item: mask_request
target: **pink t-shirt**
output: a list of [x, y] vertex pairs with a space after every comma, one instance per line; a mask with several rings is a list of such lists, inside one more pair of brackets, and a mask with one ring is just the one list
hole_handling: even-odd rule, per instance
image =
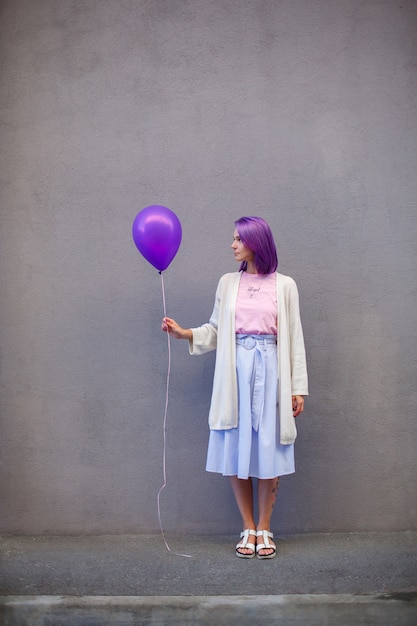
[[246, 272], [242, 272], [238, 294], [235, 317], [237, 334], [277, 334], [277, 308], [276, 277], [275, 273], [266, 275], [258, 274], [249, 274]]

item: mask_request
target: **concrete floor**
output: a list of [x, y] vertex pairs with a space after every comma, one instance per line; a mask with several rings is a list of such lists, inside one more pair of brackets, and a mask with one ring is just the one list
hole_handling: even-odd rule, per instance
[[278, 557], [268, 561], [238, 559], [233, 555], [237, 536], [167, 536], [171, 552], [167, 550], [161, 536], [3, 537], [0, 543], [0, 624], [7, 626], [19, 624], [32, 626], [45, 625], [167, 624], [252, 624], [362, 624], [417, 625], [417, 532], [396, 533], [310, 534], [277, 537]]

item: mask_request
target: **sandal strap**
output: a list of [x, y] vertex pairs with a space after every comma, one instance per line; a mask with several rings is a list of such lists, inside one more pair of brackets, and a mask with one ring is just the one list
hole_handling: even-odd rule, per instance
[[255, 550], [255, 544], [249, 541], [250, 535], [257, 537], [257, 533], [255, 530], [249, 529], [245, 529], [245, 530], [241, 532], [240, 537], [244, 539], [236, 545], [236, 548], [245, 548], [252, 545]]
[[262, 535], [263, 541], [264, 543], [259, 544], [259, 542], [256, 547], [257, 552], [259, 552], [259, 550], [266, 549], [271, 549], [275, 551], [276, 547], [269, 542], [269, 538], [273, 538], [273, 533], [269, 531], [265, 530], [261, 530], [257, 531], [257, 537], [261, 537]]
[[256, 534], [258, 536], [263, 536], [264, 540], [268, 541], [267, 540], [266, 537], [273, 538], [273, 533], [269, 531], [265, 530], [258, 530]]

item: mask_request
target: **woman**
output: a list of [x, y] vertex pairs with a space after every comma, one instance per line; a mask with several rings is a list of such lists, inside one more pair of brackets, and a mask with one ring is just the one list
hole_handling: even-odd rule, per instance
[[[197, 355], [216, 349], [216, 360], [209, 418], [210, 432], [206, 470], [231, 477], [233, 492], [242, 518], [243, 528], [240, 541], [236, 547], [236, 557], [270, 559], [276, 556], [276, 548], [270, 528], [271, 516], [277, 493], [279, 477], [294, 472], [294, 443], [297, 433], [294, 418], [304, 411], [304, 396], [308, 394], [307, 375], [304, 342], [299, 309], [298, 291], [294, 280], [277, 272], [278, 261], [274, 239], [268, 224], [261, 217], [243, 217], [236, 221], [232, 247], [235, 259], [241, 264], [238, 272], [225, 274], [220, 280], [217, 288], [213, 312], [208, 323], [196, 328], [184, 329], [173, 319], [164, 317], [161, 329], [175, 337], [189, 340], [190, 354]], [[258, 479], [258, 523], [254, 522], [253, 478]]]

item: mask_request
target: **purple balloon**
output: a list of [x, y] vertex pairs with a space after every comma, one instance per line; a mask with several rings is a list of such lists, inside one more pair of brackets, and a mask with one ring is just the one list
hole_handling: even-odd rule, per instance
[[175, 213], [167, 207], [157, 205], [153, 205], [145, 208], [138, 213], [133, 223], [132, 230], [133, 238], [136, 246], [145, 259], [161, 272], [167, 268], [175, 256], [180, 246], [182, 235], [181, 223]]

